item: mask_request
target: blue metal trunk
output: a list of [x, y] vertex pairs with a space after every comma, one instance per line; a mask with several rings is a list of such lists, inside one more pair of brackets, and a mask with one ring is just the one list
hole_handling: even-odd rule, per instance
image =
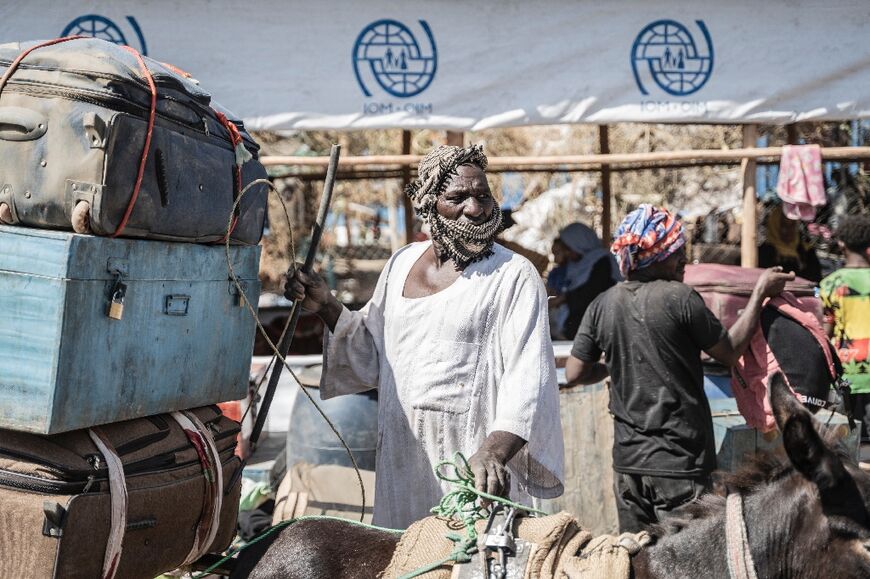
[[[241, 398], [246, 395], [255, 324], [247, 308], [240, 306], [240, 299], [229, 277], [224, 247], [154, 241], [102, 238], [61, 232], [0, 226], [0, 428], [49, 434]], [[233, 247], [230, 252], [234, 270], [255, 308], [259, 292], [259, 247]], [[107, 315], [119, 273], [126, 289], [121, 320]]]

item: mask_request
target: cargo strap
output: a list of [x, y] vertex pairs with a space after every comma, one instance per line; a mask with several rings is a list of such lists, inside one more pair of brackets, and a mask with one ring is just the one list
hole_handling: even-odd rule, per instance
[[[235, 161], [233, 166], [234, 188], [233, 192], [234, 202], [237, 200], [242, 190], [242, 167], [248, 160], [252, 159], [252, 154], [244, 147], [243, 139], [237, 126], [233, 123], [222, 113], [214, 109], [212, 109], [218, 120], [228, 133], [229, 139], [234, 151]], [[215, 243], [224, 243], [228, 237], [232, 234], [238, 222], [238, 218], [240, 211], [240, 206], [236, 203], [232, 221], [225, 236]]]
[[128, 496], [122, 462], [115, 451], [111, 443], [99, 427], [88, 428], [88, 434], [105, 460], [108, 471], [111, 512], [111, 526], [104, 557], [101, 579], [114, 579], [121, 557], [127, 521], [127, 502]]
[[151, 97], [148, 123], [146, 132], [145, 141], [141, 157], [136, 181], [127, 207], [121, 221], [116, 230], [110, 237], [114, 238], [119, 236], [127, 225], [138, 197], [140, 191], [153, 133], [155, 122], [157, 99], [157, 90], [153, 77], [142, 56], [139, 52], [129, 46], [124, 45], [123, 48], [132, 54], [139, 63], [140, 69], [149, 86]]
[[197, 560], [207, 553], [218, 531], [222, 507], [223, 487], [223, 474], [220, 456], [210, 431], [193, 413], [183, 411], [170, 413], [172, 417], [179, 424], [195, 449], [202, 465], [205, 482], [205, 490], [203, 494], [203, 508], [197, 525], [192, 547], [181, 567], [186, 566]]
[[[142, 73], [149, 86], [151, 97], [149, 117], [144, 147], [139, 166], [137, 177], [128, 205], [121, 221], [116, 230], [110, 237], [118, 237], [127, 225], [138, 197], [140, 191], [153, 133], [156, 113], [157, 91], [152, 75], [139, 52], [128, 46], [122, 47], [130, 52], [137, 59]], [[0, 79], [0, 95], [7, 83], [25, 57], [37, 49], [79, 39], [84, 39], [84, 36], [77, 35], [54, 39], [33, 46], [21, 52], [11, 64]]]
[[83, 36], [77, 35], [58, 38], [35, 45], [21, 52], [9, 66], [6, 71], [0, 79], [0, 94], [9, 80], [25, 57], [35, 50], [73, 40], [84, 38]]

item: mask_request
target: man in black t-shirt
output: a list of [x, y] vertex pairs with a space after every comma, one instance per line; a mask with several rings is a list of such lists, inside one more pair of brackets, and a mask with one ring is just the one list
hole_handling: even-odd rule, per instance
[[611, 250], [616, 254], [625, 280], [602, 294], [587, 308], [566, 367], [568, 385], [596, 383], [611, 375], [610, 410], [615, 420], [613, 458], [618, 516], [621, 532], [636, 532], [660, 520], [661, 515], [697, 497], [710, 487], [710, 475], [716, 465], [711, 413], [703, 387], [701, 350], [730, 367], [747, 347], [756, 326], [764, 299], [779, 294], [793, 275], [781, 273], [780, 267], [767, 270], [760, 278], [745, 310], [728, 333], [692, 288], [682, 283], [686, 259], [681, 223], [665, 210], [643, 205], [628, 216], [619, 229]]

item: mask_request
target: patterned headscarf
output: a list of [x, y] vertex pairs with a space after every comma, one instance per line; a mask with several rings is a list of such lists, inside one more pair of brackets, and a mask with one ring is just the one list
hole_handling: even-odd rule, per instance
[[629, 272], [644, 268], [656, 262], [663, 261], [685, 245], [685, 238], [681, 222], [664, 208], [658, 208], [648, 204], [642, 204], [622, 221], [617, 231], [610, 251], [616, 256], [622, 275], [627, 278]]
[[435, 210], [438, 197], [444, 193], [450, 181], [457, 173], [457, 168], [462, 165], [474, 165], [485, 171], [488, 163], [486, 156], [479, 145], [472, 145], [466, 148], [454, 146], [441, 145], [429, 153], [421, 160], [418, 170], [418, 178], [406, 187], [405, 192], [410, 198], [417, 213], [423, 221], [429, 225], [433, 240], [438, 242], [460, 270], [473, 262], [479, 261], [491, 255], [495, 237], [500, 230], [502, 219], [501, 211], [496, 206], [487, 221], [479, 225], [475, 225], [466, 221], [445, 219]]

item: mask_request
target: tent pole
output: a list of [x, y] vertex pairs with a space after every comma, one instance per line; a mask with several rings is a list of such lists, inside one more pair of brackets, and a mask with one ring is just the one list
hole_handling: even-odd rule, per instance
[[[405, 245], [414, 241], [414, 211], [409, 197], [404, 194], [405, 189], [411, 180], [411, 172], [409, 164], [402, 167], [402, 200], [405, 222]], [[407, 130], [402, 130], [402, 155], [410, 155], [411, 151], [411, 131]]]
[[[604, 247], [609, 249], [612, 230], [612, 216], [611, 201], [612, 197], [611, 186], [611, 170], [609, 164], [602, 164], [601, 171], [602, 195], [602, 239]], [[599, 146], [601, 154], [609, 154], [609, 129], [607, 125], [599, 125]]]
[[[743, 219], [741, 235], [741, 266], [746, 267], [758, 267], [757, 228], [756, 195], [756, 159], [744, 158], [741, 163], [741, 174], [743, 190]], [[754, 148], [757, 137], [757, 125], [747, 124], [742, 127], [743, 148]]]

